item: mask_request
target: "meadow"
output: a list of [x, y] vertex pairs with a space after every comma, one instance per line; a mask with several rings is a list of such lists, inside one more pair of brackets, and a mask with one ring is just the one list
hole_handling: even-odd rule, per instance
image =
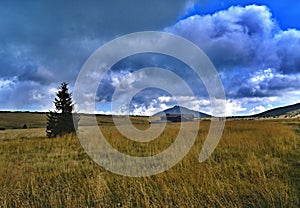
[[[193, 147], [183, 160], [167, 171], [153, 176], [136, 178], [117, 175], [102, 168], [90, 159], [83, 149], [76, 135], [66, 135], [58, 138], [50, 139], [45, 137], [45, 128], [37, 125], [38, 119], [33, 124], [41, 128], [17, 129], [7, 129], [0, 132], [0, 207], [299, 207], [300, 191], [300, 144], [299, 131], [300, 119], [278, 120], [235, 120], [227, 121], [223, 135], [218, 146], [210, 158], [202, 163], [198, 163], [198, 157], [209, 127], [210, 121], [201, 121], [197, 139]], [[108, 117], [98, 118], [102, 133], [108, 137], [110, 144], [121, 152], [138, 156], [144, 156], [157, 154], [169, 146], [176, 137], [180, 123], [169, 123], [162, 135], [150, 143], [142, 143], [134, 142], [123, 137], [117, 130]], [[149, 126], [142, 118], [134, 118], [136, 128], [144, 129]]]

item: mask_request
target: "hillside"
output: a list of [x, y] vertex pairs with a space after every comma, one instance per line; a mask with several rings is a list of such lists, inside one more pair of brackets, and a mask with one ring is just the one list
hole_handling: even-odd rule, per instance
[[258, 118], [267, 117], [271, 117], [288, 118], [295, 118], [300, 117], [300, 103], [295, 104], [291, 105], [276, 108], [257, 114], [256, 114], [251, 117], [260, 117]]

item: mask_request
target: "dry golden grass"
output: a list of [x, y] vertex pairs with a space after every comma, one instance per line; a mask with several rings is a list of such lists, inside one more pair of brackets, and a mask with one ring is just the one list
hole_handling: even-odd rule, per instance
[[4, 131], [0, 131], [0, 140], [6, 140], [17, 139], [24, 138], [22, 139], [29, 138], [44, 138], [45, 136], [45, 128], [34, 128], [29, 130], [27, 129], [8, 129]]
[[[5, 140], [0, 140], [0, 207], [7, 207], [299, 207], [299, 193], [300, 161], [300, 140], [295, 130], [299, 127], [299, 120], [291, 121], [287, 124], [282, 124], [283, 121], [271, 121], [227, 121], [224, 133], [219, 145], [211, 157], [203, 163], [198, 163], [198, 157], [209, 126], [209, 121], [203, 121], [200, 125], [200, 131], [194, 146], [184, 159], [168, 171], [151, 177], [137, 178], [125, 177], [108, 172], [93, 162], [86, 154], [75, 136], [67, 135], [61, 138], [49, 139], [42, 137], [29, 136], [31, 129], [27, 130], [27, 135], [9, 139], [9, 133]], [[170, 145], [177, 133], [179, 124], [168, 124], [166, 129], [160, 137], [151, 142], [142, 144], [123, 138], [114, 127], [109, 125], [101, 127], [111, 144], [122, 152], [139, 156], [152, 155], [158, 153]], [[141, 129], [145, 127], [144, 123], [135, 125], [141, 125]]]

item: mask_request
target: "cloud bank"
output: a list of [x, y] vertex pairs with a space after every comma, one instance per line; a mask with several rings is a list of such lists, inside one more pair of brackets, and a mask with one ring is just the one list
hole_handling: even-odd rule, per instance
[[[253, 114], [276, 106], [290, 104], [294, 102], [299, 102], [300, 74], [300, 31], [294, 29], [282, 30], [273, 17], [271, 11], [265, 6], [250, 5], [245, 7], [235, 6], [212, 14], [204, 15], [193, 15], [181, 20], [175, 24], [164, 29], [164, 31], [179, 35], [189, 40], [201, 48], [208, 56], [216, 67], [219, 73], [224, 85], [227, 98], [227, 104], [226, 115], [232, 115]], [[194, 88], [195, 96], [191, 97], [180, 96], [174, 97], [152, 89], [137, 96], [132, 102], [132, 112], [137, 112], [150, 115], [153, 113], [154, 109], [158, 110], [171, 107], [179, 100], [185, 102], [185, 106], [195, 110], [200, 110], [207, 113], [211, 112], [209, 104], [209, 99], [204, 87], [200, 82], [191, 84]], [[195, 76], [189, 72], [189, 68], [175, 61], [153, 55], [147, 55], [118, 63], [115, 68], [124, 70], [120, 76], [115, 73], [112, 77], [119, 82], [125, 77], [124, 73], [130, 73], [138, 68], [142, 68], [150, 64], [167, 68], [181, 74], [184, 80], [191, 83], [195, 80]], [[151, 79], [155, 79], [159, 80], [162, 78], [154, 75], [144, 75]], [[171, 82], [167, 82], [166, 85], [177, 85]], [[125, 89], [129, 89], [134, 85], [128, 85]], [[177, 91], [180, 93], [180, 86]], [[113, 83], [112, 79], [109, 83]]]
[[[52, 108], [52, 101], [59, 83], [63, 81], [69, 82], [71, 89], [84, 62], [97, 48], [106, 42], [124, 34], [146, 30], [161, 30], [182, 36], [199, 46], [208, 56], [216, 67], [223, 82], [227, 98], [227, 115], [252, 114], [272, 107], [299, 102], [300, 94], [300, 31], [293, 29], [281, 29], [268, 7], [254, 5], [242, 6], [233, 6], [228, 9], [205, 15], [194, 14], [176, 22], [179, 16], [186, 13], [194, 4], [194, 0], [186, 2], [180, 1], [138, 1], [130, 0], [125, 3], [118, 1], [107, 1], [100, 3], [82, 4], [74, 2], [22, 3], [0, 2], [0, 110], [47, 110]], [[177, 60], [155, 54], [143, 54], [135, 57], [131, 57], [116, 64], [101, 83], [97, 95], [97, 112], [110, 112], [110, 104], [112, 96], [114, 90], [123, 79], [127, 79], [123, 84], [124, 92], [135, 87], [135, 81], [142, 79], [155, 79], [164, 82], [164, 77], [160, 77], [153, 74], [142, 73], [136, 78], [133, 72], [144, 67], [161, 67], [170, 70], [188, 82], [196, 96], [187, 98], [180, 90], [180, 86], [167, 79], [165, 85], [173, 85], [180, 96], [173, 97], [166, 92], [156, 89], [145, 90], [136, 95], [132, 101], [131, 110], [133, 114], [151, 114], [176, 104], [176, 99], [185, 103], [185, 107], [209, 113], [210, 109], [208, 96], [204, 86], [198, 78], [195, 82], [195, 76], [187, 66]]]
[[273, 19], [270, 10], [265, 6], [250, 5], [245, 7], [233, 6], [226, 10], [220, 11], [211, 15], [194, 15], [180, 21], [174, 25], [166, 28], [165, 31], [180, 35], [191, 41], [205, 51], [218, 70], [225, 86], [228, 99], [241, 104], [238, 106], [249, 106], [248, 112], [255, 112], [262, 109], [257, 107], [251, 108], [249, 101], [254, 98], [264, 98], [267, 103], [263, 104], [266, 108], [275, 98], [277, 102], [284, 103], [284, 100], [280, 101], [289, 91], [289, 97], [283, 99], [299, 101], [300, 73], [300, 31], [293, 29], [281, 30], [275, 19]]

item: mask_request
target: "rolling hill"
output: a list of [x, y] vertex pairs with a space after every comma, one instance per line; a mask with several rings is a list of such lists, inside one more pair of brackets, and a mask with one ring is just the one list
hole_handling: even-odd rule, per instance
[[300, 117], [300, 103], [298, 103], [296, 104], [290, 105], [276, 108], [269, 110], [266, 111], [258, 114], [256, 114], [250, 117], [257, 117], [261, 118], [266, 117], [271, 117], [288, 118], [293, 118]]

